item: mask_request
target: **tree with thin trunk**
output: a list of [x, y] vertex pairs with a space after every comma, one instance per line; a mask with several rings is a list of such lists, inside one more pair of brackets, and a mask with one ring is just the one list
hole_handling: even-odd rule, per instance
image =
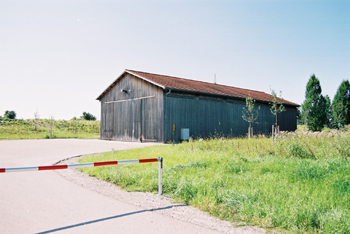
[[252, 122], [254, 125], [254, 123], [258, 124], [257, 119], [259, 114], [260, 106], [257, 108], [254, 107], [255, 103], [255, 100], [251, 97], [250, 96], [246, 98], [246, 107], [243, 107], [243, 113], [242, 118], [249, 123], [248, 136], [250, 139], [253, 134], [252, 128], [251, 126]]
[[272, 97], [271, 108], [271, 110], [270, 108], [272, 114], [275, 115], [275, 125], [277, 129], [278, 123], [278, 114], [286, 110], [283, 104], [284, 101], [282, 97], [282, 93], [280, 90], [280, 97], [277, 97], [277, 93], [273, 90], [271, 92]]

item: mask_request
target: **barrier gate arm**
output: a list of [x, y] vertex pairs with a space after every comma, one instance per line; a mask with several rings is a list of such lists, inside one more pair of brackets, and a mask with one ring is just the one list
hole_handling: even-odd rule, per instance
[[33, 167], [29, 167], [7, 168], [0, 168], [0, 173], [16, 172], [31, 171], [38, 171], [53, 170], [57, 170], [73, 168], [94, 167], [112, 165], [123, 164], [144, 163], [159, 162], [159, 171], [158, 175], [159, 179], [158, 184], [158, 194], [161, 195], [162, 193], [162, 174], [163, 162], [163, 158], [150, 158], [148, 159], [141, 159], [129, 160], [107, 161], [99, 162], [87, 163], [79, 164], [61, 165], [41, 166]]

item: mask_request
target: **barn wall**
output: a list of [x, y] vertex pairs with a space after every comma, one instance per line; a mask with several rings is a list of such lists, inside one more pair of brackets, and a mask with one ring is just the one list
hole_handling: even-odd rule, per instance
[[295, 131], [297, 128], [297, 112], [296, 107], [286, 107], [286, 110], [278, 115], [278, 124], [280, 127], [280, 131]]
[[[101, 98], [101, 139], [106, 139], [126, 141], [138, 141], [141, 134], [143, 141], [154, 141], [163, 142], [163, 90], [143, 80], [128, 74], [125, 77], [121, 78], [115, 86]], [[133, 99], [141, 97], [156, 95], [152, 98], [112, 103], [106, 103], [104, 102], [122, 100]], [[121, 92], [123, 89], [128, 91], [128, 93]]]
[[[181, 134], [181, 128], [190, 128], [190, 137], [197, 138], [201, 137], [205, 138], [215, 136], [246, 136], [249, 124], [243, 120], [242, 115], [243, 108], [246, 105], [244, 100], [237, 100], [222, 98], [202, 96], [198, 95], [180, 94], [172, 93], [165, 96], [165, 119], [164, 123], [165, 139], [166, 142], [172, 141], [179, 142]], [[271, 127], [275, 122], [275, 116], [271, 114], [270, 105], [259, 103], [255, 104], [261, 106], [259, 113], [258, 124], [253, 124], [254, 133], [267, 134], [271, 134]], [[295, 108], [287, 108], [287, 111], [278, 116], [281, 131], [284, 130], [294, 131], [296, 128], [296, 112]], [[171, 128], [175, 123], [175, 131]]]

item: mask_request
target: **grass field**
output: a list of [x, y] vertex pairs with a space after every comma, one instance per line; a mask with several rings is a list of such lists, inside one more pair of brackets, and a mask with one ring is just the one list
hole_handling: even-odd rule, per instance
[[[180, 201], [199, 208], [219, 218], [231, 221], [235, 225], [256, 225], [264, 228], [299, 233], [350, 233], [350, 131], [333, 135], [327, 132], [323, 135], [298, 133], [286, 135], [280, 138], [278, 143], [272, 144], [271, 138], [237, 139], [213, 139], [200, 141], [186, 142], [175, 145], [164, 145], [125, 151], [118, 151], [97, 155], [81, 160], [81, 162], [164, 157], [163, 184], [163, 193]], [[110, 181], [129, 191], [142, 191], [157, 192], [157, 173], [158, 167], [156, 163], [150, 163], [88, 168], [82, 169], [86, 172], [103, 180]]]
[[33, 139], [56, 138], [99, 138], [100, 134], [100, 121], [73, 120], [68, 121], [66, 120], [34, 119], [23, 120], [19, 119], [18, 120], [0, 119], [0, 139]]

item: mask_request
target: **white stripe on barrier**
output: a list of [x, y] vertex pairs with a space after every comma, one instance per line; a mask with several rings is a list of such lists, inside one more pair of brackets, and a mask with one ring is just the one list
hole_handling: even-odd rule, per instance
[[38, 167], [23, 167], [19, 168], [8, 168], [4, 169], [7, 171], [5, 172], [11, 172], [26, 171], [37, 171], [39, 170]]
[[67, 165], [69, 169], [70, 168], [77, 168], [90, 167], [94, 167], [94, 163], [85, 163], [83, 164], [73, 164]]
[[125, 160], [121, 161], [118, 161], [118, 164], [126, 164], [139, 163], [139, 160]]

